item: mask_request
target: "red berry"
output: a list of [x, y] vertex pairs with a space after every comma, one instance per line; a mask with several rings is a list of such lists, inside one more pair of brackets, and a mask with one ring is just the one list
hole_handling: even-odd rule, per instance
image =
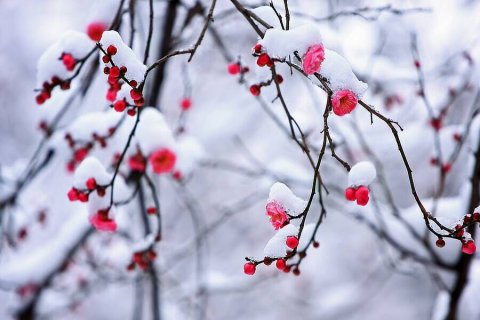
[[431, 125], [433, 129], [437, 131], [441, 129], [442, 125], [442, 120], [439, 118], [432, 118], [430, 121], [430, 125]]
[[288, 238], [287, 236], [286, 244], [289, 248], [294, 249], [298, 246], [299, 242], [298, 238], [294, 236], [289, 236]]
[[293, 273], [295, 276], [299, 276], [300, 274], [300, 270], [298, 268], [294, 268], [296, 269], [293, 269]]
[[115, 111], [119, 112], [123, 112], [126, 108], [127, 105], [126, 104], [125, 100], [119, 100], [115, 102], [113, 106]]
[[43, 104], [45, 101], [46, 100], [42, 94], [38, 94], [40, 95], [37, 95], [35, 99], [36, 99], [36, 103], [39, 105]]
[[96, 188], [97, 184], [95, 178], [89, 178], [86, 182], [86, 186], [88, 190], [94, 190]]
[[476, 212], [474, 212], [473, 215], [473, 219], [477, 221], [480, 220], [480, 213]]
[[462, 251], [463, 253], [471, 255], [475, 253], [476, 249], [476, 246], [474, 241], [472, 240], [467, 241], [469, 242], [463, 243], [462, 247]]
[[183, 177], [181, 172], [179, 171], [174, 171], [172, 175], [174, 179], [178, 181], [182, 180]]
[[276, 261], [276, 265], [277, 269], [282, 270], [284, 270], [286, 266], [286, 263], [284, 259], [279, 259]]
[[453, 135], [453, 139], [458, 142], [460, 142], [462, 139], [462, 135], [459, 133], [454, 133]]
[[63, 54], [62, 59], [62, 61], [64, 65], [68, 71], [73, 71], [75, 67], [76, 61], [74, 57], [70, 54]]
[[438, 165], [438, 159], [434, 157], [430, 158], [430, 163], [433, 167], [434, 166]]
[[256, 44], [253, 49], [254, 52], [256, 53], [260, 53], [262, 50], [262, 45], [260, 44]]
[[239, 63], [230, 63], [228, 66], [228, 73], [231, 75], [235, 75], [241, 72], [241, 67]]
[[354, 188], [350, 187], [345, 190], [345, 198], [349, 201], [355, 201], [356, 199], [356, 195], [355, 197], [356, 190]]
[[131, 87], [135, 88], [137, 85], [137, 81], [133, 80], [132, 79], [129, 83]]
[[125, 66], [121, 66], [120, 69], [121, 74], [125, 74], [127, 71], [127, 67]]
[[271, 61], [270, 57], [266, 54], [264, 53], [257, 58], [257, 65], [261, 67], [268, 65]]
[[18, 232], [17, 236], [18, 240], [23, 240], [27, 237], [28, 233], [26, 228], [21, 228]]
[[113, 78], [118, 78], [120, 75], [120, 69], [116, 66], [112, 66], [114, 67], [110, 68], [110, 72], [109, 76]]
[[107, 49], [107, 54], [111, 55], [115, 55], [117, 52], [117, 48], [113, 45], [109, 45]]
[[147, 214], [152, 215], [156, 214], [156, 212], [157, 212], [155, 207], [151, 207], [147, 208]]
[[261, 92], [261, 88], [260, 86], [255, 84], [255, 85], [250, 86], [250, 91], [253, 96], [259, 96]]
[[283, 83], [284, 79], [283, 78], [280, 74], [277, 74], [275, 78], [275, 82], [278, 84], [279, 84]]
[[97, 187], [96, 192], [97, 190], [97, 194], [100, 198], [101, 197], [105, 196], [106, 192], [105, 188], [101, 187]]
[[102, 58], [103, 63], [107, 64], [108, 63], [110, 62], [110, 57], [108, 55], [104, 55]]
[[132, 89], [130, 91], [130, 95], [133, 100], [138, 100], [142, 98], [143, 98], [142, 92], [140, 90]]
[[369, 192], [368, 188], [364, 186], [360, 186], [357, 190], [356, 189], [355, 196], [357, 200], [357, 204], [361, 206], [365, 206], [368, 203], [369, 199]]
[[190, 108], [192, 103], [190, 99], [188, 98], [183, 98], [181, 101], [180, 105], [183, 110], [188, 110]]
[[87, 33], [88, 35], [93, 41], [98, 42], [99, 42], [101, 38], [103, 33], [107, 28], [107, 27], [104, 23], [100, 22], [91, 22], [87, 27]]
[[442, 171], [445, 173], [449, 173], [451, 171], [452, 165], [449, 163], [445, 163], [442, 167]]
[[70, 83], [69, 81], [65, 81], [60, 84], [60, 88], [63, 90], [69, 90], [70, 88]]
[[108, 67], [104, 67], [103, 71], [104, 73], [104, 74], [108, 75], [110, 72], [110, 68]]
[[313, 247], [316, 248], [318, 248], [320, 246], [319, 242], [315, 241], [313, 243]]
[[256, 267], [254, 263], [248, 262], [249, 263], [245, 263], [244, 268], [244, 273], [248, 275], [253, 275], [255, 273], [256, 269]]
[[440, 248], [443, 248], [445, 246], [445, 242], [442, 238], [438, 238], [436, 241], [436, 246]]
[[112, 90], [108, 90], [106, 97], [107, 100], [111, 102], [115, 101], [116, 100], [117, 92], [118, 91]]
[[268, 257], [265, 257], [264, 260], [264, 264], [267, 266], [271, 265], [272, 261], [272, 259]]
[[135, 106], [137, 107], [141, 107], [143, 106], [145, 102], [143, 96], [142, 98], [135, 100], [134, 101]]
[[87, 193], [79, 192], [78, 195], [78, 200], [83, 203], [88, 202], [89, 196]]
[[72, 188], [68, 191], [67, 195], [70, 201], [74, 201], [79, 200], [79, 191], [77, 189], [73, 188]]
[[134, 109], [129, 109], [127, 112], [128, 115], [131, 116], [135, 116], [136, 114], [136, 110]]
[[414, 64], [417, 69], [421, 67], [419, 66], [421, 66], [420, 61], [416, 60], [414, 60]]

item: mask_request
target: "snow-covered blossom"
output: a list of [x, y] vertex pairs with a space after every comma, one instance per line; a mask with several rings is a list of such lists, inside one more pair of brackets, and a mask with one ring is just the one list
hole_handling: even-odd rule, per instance
[[284, 208], [276, 201], [271, 201], [267, 203], [266, 208], [266, 213], [270, 220], [270, 222], [275, 229], [276, 230], [277, 230], [284, 226], [288, 221], [289, 220]]
[[335, 92], [332, 97], [331, 102], [332, 100], [332, 108], [334, 113], [339, 116], [343, 116], [352, 112], [355, 108], [358, 102], [358, 98], [356, 96], [352, 91], [348, 90], [341, 90]]

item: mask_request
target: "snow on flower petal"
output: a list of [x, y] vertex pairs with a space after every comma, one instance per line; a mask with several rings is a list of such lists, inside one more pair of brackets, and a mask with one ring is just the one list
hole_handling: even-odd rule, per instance
[[334, 113], [339, 116], [343, 116], [352, 112], [355, 108], [358, 102], [358, 98], [356, 96], [352, 91], [348, 90], [341, 90], [335, 92], [332, 97], [332, 108]]
[[284, 208], [276, 201], [271, 201], [267, 203], [266, 208], [266, 213], [269, 218], [272, 225], [275, 229], [276, 230], [280, 229], [289, 220]]
[[314, 73], [319, 71], [321, 67], [322, 62], [323, 62], [325, 57], [324, 48], [322, 44], [315, 44], [309, 48], [303, 58], [303, 68], [304, 72], [308, 75], [314, 74]]
[[271, 187], [269, 196], [268, 203], [272, 202], [276, 202], [282, 206], [286, 212], [292, 215], [297, 215], [301, 213], [305, 209], [306, 205], [306, 201], [296, 196], [285, 184], [277, 182]]

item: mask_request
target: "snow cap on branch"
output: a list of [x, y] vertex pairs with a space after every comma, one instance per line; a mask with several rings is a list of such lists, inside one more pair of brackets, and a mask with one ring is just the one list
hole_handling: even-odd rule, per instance
[[363, 161], [354, 165], [351, 169], [348, 175], [348, 186], [368, 186], [373, 182], [376, 177], [376, 170], [374, 166], [371, 162], [367, 161]]

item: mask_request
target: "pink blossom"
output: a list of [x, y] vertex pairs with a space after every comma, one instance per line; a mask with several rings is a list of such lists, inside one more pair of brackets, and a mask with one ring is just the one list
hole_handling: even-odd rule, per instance
[[320, 70], [321, 63], [323, 62], [325, 57], [324, 48], [322, 44], [317, 44], [308, 48], [308, 49], [303, 58], [303, 69], [306, 74], [310, 75]]
[[108, 217], [108, 212], [103, 211], [105, 210], [101, 210], [97, 212], [97, 213], [90, 217], [90, 222], [97, 230], [101, 231], [105, 231], [114, 232], [117, 230], [117, 226], [116, 222], [112, 219]]
[[161, 149], [152, 153], [149, 158], [150, 162], [155, 173], [160, 174], [172, 171], [174, 167], [176, 160], [176, 155], [171, 150], [167, 149]]
[[465, 243], [463, 243], [462, 247], [462, 251], [463, 253], [471, 255], [475, 253], [476, 249], [476, 246], [474, 241], [472, 240], [470, 240]]
[[279, 203], [275, 201], [272, 201], [267, 203], [266, 208], [267, 213], [266, 211], [267, 216], [269, 216], [272, 226], [277, 230], [284, 226], [287, 221], [289, 220], [285, 210], [284, 209]]
[[332, 97], [332, 104], [334, 113], [339, 116], [343, 116], [352, 112], [355, 108], [358, 102], [358, 98], [356, 96], [352, 91], [348, 90], [341, 90], [334, 93]]

